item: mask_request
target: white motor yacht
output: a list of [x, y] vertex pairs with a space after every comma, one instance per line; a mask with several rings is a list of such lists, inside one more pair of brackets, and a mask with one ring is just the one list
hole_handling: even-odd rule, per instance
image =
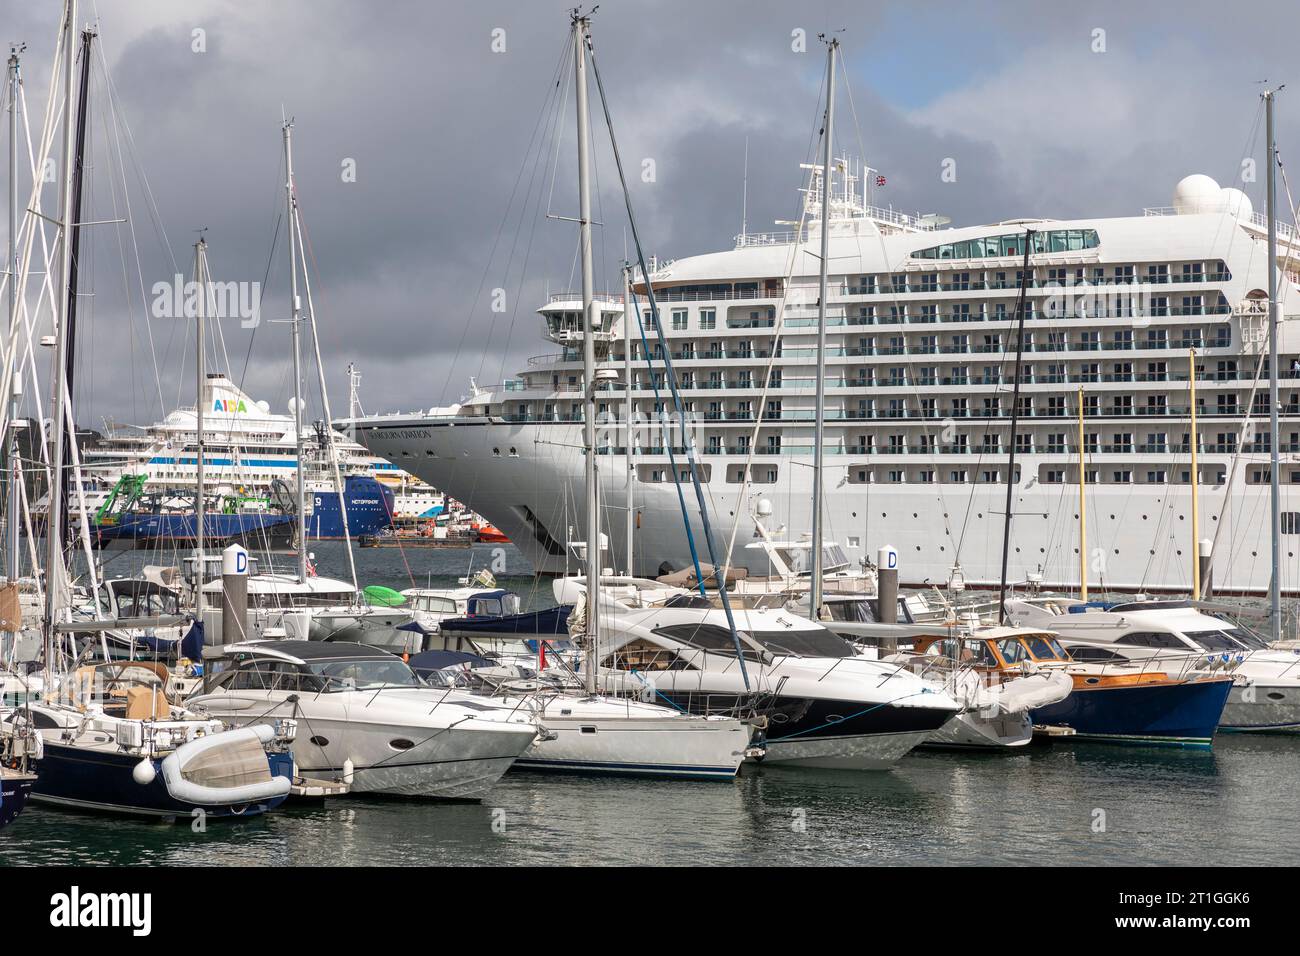
[[342, 780], [352, 791], [448, 799], [480, 799], [532, 745], [539, 732], [532, 712], [460, 693], [451, 694], [425, 685], [401, 659], [376, 648], [353, 643], [305, 641], [245, 642], [224, 647], [224, 667], [187, 698], [187, 705], [240, 727], [290, 718], [298, 721], [302, 729], [293, 745], [297, 768], [313, 777]]
[[[868, 659], [821, 624], [782, 610], [734, 609], [735, 635], [724, 611], [699, 596], [646, 579], [609, 576], [601, 579], [603, 624], [599, 649], [599, 679], [603, 689], [669, 703], [691, 713], [762, 717], [766, 722], [764, 762], [842, 769], [886, 769], [949, 722], [962, 708], [942, 687], [919, 678], [898, 665]], [[584, 581], [565, 577], [554, 584], [561, 604], [584, 595]]]

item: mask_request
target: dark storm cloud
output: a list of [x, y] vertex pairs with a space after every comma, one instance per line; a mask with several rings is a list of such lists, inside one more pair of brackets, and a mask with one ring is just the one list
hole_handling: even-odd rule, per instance
[[[134, 166], [127, 169], [145, 286], [189, 269], [196, 229], [206, 227], [216, 278], [261, 281], [282, 204], [281, 108], [295, 118], [295, 164], [308, 235], [323, 349], [336, 415], [344, 410], [343, 370], [350, 360], [362, 367], [366, 410], [429, 407], [511, 374], [529, 354], [555, 350], [540, 339], [534, 310], [544, 294], [572, 284], [574, 226], [538, 216], [574, 214], [572, 94], [566, 95], [555, 193], [543, 176], [526, 211], [515, 181], [536, 171], [526, 152], [565, 42], [568, 20], [560, 3], [137, 2], [82, 4], [81, 20], [98, 19], [109, 72], [168, 241], [162, 243], [148, 217]], [[823, 66], [817, 31], [842, 28], [853, 100], [842, 98], [836, 136], [850, 154], [862, 148], [890, 182], [876, 199], [909, 211], [944, 212], [960, 224], [1029, 215], [1126, 214], [1164, 202], [1178, 177], [1199, 170], [1228, 181], [1237, 171], [1255, 108], [1255, 79], [1277, 79], [1298, 17], [1288, 5], [1238, 5], [1235, 22], [1273, 23], [1267, 30], [1224, 29], [1218, 5], [1093, 6], [1082, 12], [1042, 4], [674, 3], [604, 3], [594, 21], [596, 44], [647, 252], [672, 257], [725, 248], [740, 227], [742, 154], [749, 138], [749, 224], [755, 230], [797, 215], [798, 162], [807, 160]], [[93, 307], [80, 363], [91, 368], [77, 413], [91, 425], [104, 413], [146, 422], [160, 413], [137, 289], [127, 309], [118, 230], [96, 227], [92, 237]], [[59, 4], [5, 3], [9, 36], [26, 39], [29, 107], [38, 116], [43, 105]], [[615, 287], [627, 230], [599, 117], [599, 285]], [[252, 342], [248, 388], [281, 409], [289, 392], [287, 326], [263, 322]], [[157, 319], [152, 326], [167, 402], [188, 398], [189, 351], [178, 322]], [[112, 219], [111, 158], [102, 83], [96, 82], [95, 176], [87, 218]], [[272, 261], [263, 319], [287, 313], [284, 243]], [[235, 376], [242, 371], [250, 333], [227, 321], [223, 329]], [[507, 313], [490, 311], [490, 289], [506, 288]], [[791, 52], [791, 30], [807, 31], [808, 53]], [[956, 160], [957, 182], [940, 182], [941, 163]], [[644, 158], [656, 164], [653, 184], [639, 179]], [[356, 161], [357, 182], [342, 182], [344, 161]], [[192, 52], [195, 29], [205, 30], [206, 53]], [[1286, 147], [1290, 103], [1284, 99], [1280, 127]], [[1096, 29], [1105, 30], [1106, 52], [1093, 52]], [[504, 30], [505, 53], [490, 46], [497, 28]]]

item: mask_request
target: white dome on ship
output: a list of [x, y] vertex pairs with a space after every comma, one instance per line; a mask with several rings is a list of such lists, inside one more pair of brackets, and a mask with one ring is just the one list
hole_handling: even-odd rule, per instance
[[1178, 214], [1189, 214], [1221, 211], [1223, 190], [1213, 178], [1203, 174], [1192, 174], [1179, 181], [1173, 194], [1172, 205]]
[[287, 406], [289, 414], [293, 415], [296, 411], [300, 403], [297, 398], [292, 397], [288, 399]]
[[264, 400], [260, 400], [255, 403], [260, 412], [269, 413], [270, 409], [270, 403]]
[[1247, 195], [1241, 190], [1234, 188], [1224, 188], [1222, 192], [1224, 211], [1240, 219], [1249, 219], [1253, 213], [1253, 205]]
[[1201, 174], [1193, 174], [1182, 179], [1175, 188], [1172, 203], [1175, 212], [1181, 214], [1227, 213], [1238, 218], [1249, 218], [1253, 212], [1252, 203], [1245, 193], [1236, 188], [1222, 187], [1211, 177]]

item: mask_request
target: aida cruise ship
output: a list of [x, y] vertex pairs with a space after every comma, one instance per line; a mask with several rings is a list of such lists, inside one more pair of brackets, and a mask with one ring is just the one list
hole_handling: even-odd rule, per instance
[[[205, 480], [210, 493], [219, 497], [234, 495], [269, 502], [277, 497], [286, 508], [292, 508], [297, 471], [296, 436], [292, 406], [284, 413], [273, 412], [268, 402], [255, 400], [223, 373], [208, 373], [204, 391]], [[82, 449], [84, 477], [82, 491], [89, 514], [108, 501], [118, 480], [131, 474], [145, 477], [144, 490], [191, 500], [197, 481], [196, 409], [192, 406], [173, 409], [163, 420], [147, 427], [122, 426], [106, 421], [104, 437]], [[350, 528], [385, 526], [393, 519], [407, 519], [438, 513], [446, 503], [442, 494], [343, 435], [335, 434], [333, 444], [345, 493]], [[304, 437], [304, 465], [309, 534], [314, 538], [341, 538], [344, 531], [330, 507], [337, 492], [333, 465], [329, 456], [328, 428], [317, 422]], [[37, 510], [44, 510], [45, 498], [39, 500]], [[323, 518], [311, 519], [319, 507]]]
[[[1089, 584], [1132, 590], [1188, 589], [1197, 546], [1192, 527], [1191, 401], [1197, 407], [1199, 538], [1210, 542], [1215, 590], [1263, 593], [1269, 585], [1269, 468], [1266, 222], [1243, 193], [1196, 174], [1176, 184], [1171, 206], [1120, 219], [1021, 219], [954, 229], [938, 216], [914, 217], [873, 207], [848, 163], [836, 163], [832, 193], [825, 394], [825, 524], [827, 536], [863, 562], [892, 544], [906, 583], [990, 585], [1000, 578], [1019, 295], [1026, 229], [1033, 230], [1023, 352], [1009, 578], [1077, 588], [1080, 575], [1080, 483], [1084, 489]], [[811, 167], [803, 222], [791, 232], [738, 236], [732, 249], [650, 266], [653, 287], [721, 548], [734, 538], [733, 562], [764, 570], [764, 551], [750, 547], [759, 500], [768, 526], [795, 540], [811, 527], [820, 230], [820, 167]], [[541, 572], [562, 572], [583, 526], [582, 305], [579, 293], [555, 295], [540, 309], [544, 336], [561, 350], [531, 358], [520, 376], [445, 409], [364, 417], [349, 424], [368, 449], [453, 495], [503, 529]], [[611, 566], [623, 567], [628, 525], [636, 574], [690, 563], [673, 470], [686, 475], [681, 432], [655, 423], [674, 410], [641, 275], [631, 285], [641, 322], [620, 294], [600, 296], [596, 346], [602, 517]], [[1300, 341], [1296, 326], [1299, 245], [1290, 227], [1278, 227], [1283, 589], [1295, 591], [1300, 533]], [[698, 541], [702, 540], [690, 488], [686, 490]]]

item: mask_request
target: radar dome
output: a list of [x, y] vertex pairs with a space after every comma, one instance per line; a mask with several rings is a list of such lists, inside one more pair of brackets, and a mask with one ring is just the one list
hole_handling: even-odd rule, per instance
[[296, 412], [300, 404], [299, 399], [291, 397], [287, 403], [288, 410], [291, 415]]
[[1193, 174], [1184, 178], [1176, 185], [1172, 202], [1175, 211], [1178, 215], [1221, 211], [1223, 200], [1221, 188], [1213, 178], [1203, 174]]
[[270, 403], [264, 400], [260, 400], [255, 403], [257, 408], [264, 413], [268, 413], [270, 410]]
[[1253, 206], [1248, 196], [1241, 190], [1234, 188], [1224, 188], [1221, 193], [1224, 211], [1240, 219], [1249, 219], [1253, 213]]

